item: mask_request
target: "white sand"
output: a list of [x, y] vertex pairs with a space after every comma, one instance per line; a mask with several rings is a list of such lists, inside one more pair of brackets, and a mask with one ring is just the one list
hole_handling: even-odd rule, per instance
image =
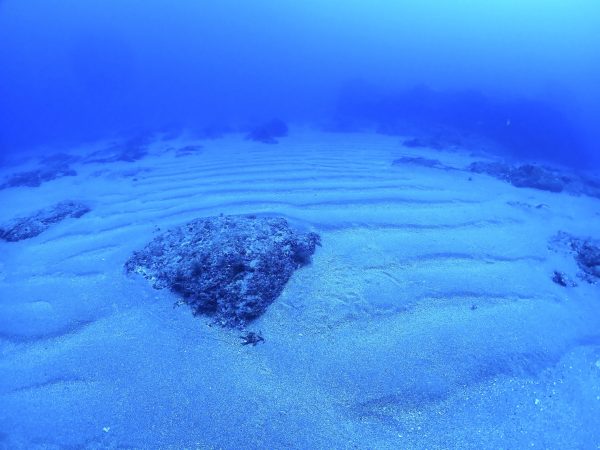
[[[377, 135], [297, 132], [276, 146], [245, 141], [238, 135], [205, 142], [201, 154], [178, 158], [161, 150], [194, 142], [155, 142], [152, 155], [135, 163], [73, 165], [80, 175], [49, 182], [38, 188], [16, 188], [0, 191], [0, 222], [67, 198], [87, 202], [94, 210], [81, 219], [65, 221], [32, 240], [0, 244], [0, 447], [147, 448], [600, 448], [600, 286], [580, 282], [576, 288], [563, 288], [550, 281], [554, 269], [574, 277], [578, 270], [572, 257], [548, 248], [548, 239], [558, 231], [600, 237], [600, 200], [514, 187], [487, 176], [413, 166], [391, 166], [399, 156], [424, 156], [461, 168], [478, 158], [467, 153], [402, 148], [397, 138]], [[173, 309], [175, 294], [154, 290], [144, 279], [124, 275], [123, 262], [158, 232], [198, 217], [220, 214], [273, 214], [286, 217], [295, 226], [321, 233], [323, 246], [317, 250], [311, 265], [296, 272], [281, 296], [249, 329], [262, 331], [267, 342], [255, 347], [240, 345], [239, 333], [208, 326], [210, 319], [194, 318], [187, 307]]]

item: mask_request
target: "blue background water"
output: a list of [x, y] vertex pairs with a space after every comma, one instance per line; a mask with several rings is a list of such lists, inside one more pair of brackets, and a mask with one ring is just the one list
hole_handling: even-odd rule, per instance
[[[0, 9], [0, 150], [10, 152], [29, 147], [104, 137], [111, 133], [211, 125], [237, 126], [275, 117], [297, 122], [346, 126], [369, 111], [368, 121], [387, 122], [410, 118], [422, 103], [431, 105], [415, 118], [421, 123], [440, 122], [439, 109], [445, 110], [442, 124], [458, 125], [472, 132], [474, 127], [522, 150], [526, 156], [545, 156], [586, 166], [598, 154], [600, 103], [600, 60], [597, 49], [600, 42], [600, 5], [594, 0], [553, 1], [465, 0], [459, 2], [388, 0], [359, 1], [315, 0], [198, 1], [134, 0], [3, 0]], [[415, 85], [430, 93], [425, 98], [413, 95]]]

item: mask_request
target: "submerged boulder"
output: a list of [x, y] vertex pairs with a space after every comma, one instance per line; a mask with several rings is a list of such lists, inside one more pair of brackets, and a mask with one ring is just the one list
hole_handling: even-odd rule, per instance
[[321, 239], [316, 233], [299, 233], [292, 230], [284, 218], [260, 218], [253, 216], [219, 216], [197, 219], [187, 224], [170, 230], [156, 237], [142, 250], [134, 253], [125, 265], [127, 272], [139, 273], [152, 282], [153, 288], [167, 288], [180, 295], [195, 313], [212, 316], [219, 325], [230, 327], [240, 327], [260, 316], [279, 295], [295, 270], [308, 263]]
[[22, 218], [15, 218], [9, 223], [0, 228], [0, 239], [11, 242], [15, 242], [37, 236], [53, 225], [68, 218], [79, 218], [91, 210], [90, 208], [81, 203], [73, 201], [64, 201], [38, 211], [30, 216]]
[[281, 120], [275, 119], [254, 128], [246, 135], [246, 139], [269, 144], [277, 144], [278, 142], [277, 138], [288, 136], [288, 126]]

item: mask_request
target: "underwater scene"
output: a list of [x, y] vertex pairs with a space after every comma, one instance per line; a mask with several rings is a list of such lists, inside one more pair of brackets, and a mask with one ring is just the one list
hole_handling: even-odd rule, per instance
[[600, 2], [593, 0], [0, 0], [0, 449], [600, 449]]

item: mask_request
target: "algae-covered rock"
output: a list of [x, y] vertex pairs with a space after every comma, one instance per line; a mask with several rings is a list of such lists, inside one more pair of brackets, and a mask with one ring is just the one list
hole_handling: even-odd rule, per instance
[[37, 236], [53, 225], [68, 218], [79, 218], [91, 210], [89, 207], [81, 203], [73, 201], [64, 201], [38, 211], [27, 217], [15, 218], [10, 222], [0, 227], [0, 239], [11, 242], [27, 239]]
[[184, 301], [191, 306], [195, 314], [204, 314], [213, 316], [216, 322], [224, 326], [241, 327], [261, 315], [272, 302], [279, 296], [288, 280], [296, 269], [308, 263], [320, 240], [316, 233], [299, 233], [291, 229], [284, 218], [260, 218], [253, 216], [218, 216], [197, 219], [187, 224], [170, 230], [156, 237], [142, 250], [134, 253], [125, 265], [127, 272], [139, 273], [151, 281], [155, 289], [167, 288], [183, 297]]

